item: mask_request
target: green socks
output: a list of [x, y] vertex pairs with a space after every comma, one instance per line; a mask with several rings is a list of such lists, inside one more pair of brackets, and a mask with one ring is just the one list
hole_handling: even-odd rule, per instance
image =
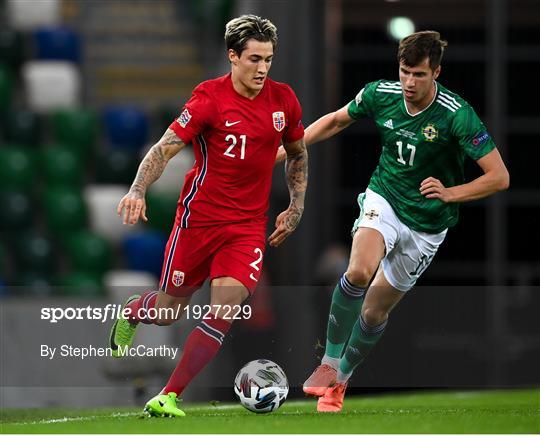
[[351, 333], [353, 326], [358, 319], [361, 309], [365, 293], [365, 289], [352, 285], [343, 274], [340, 281], [336, 286], [333, 292], [332, 301], [328, 320], [325, 356], [322, 360], [322, 364], [328, 364], [337, 369], [338, 364], [343, 352], [344, 347]]
[[361, 315], [357, 320], [353, 328], [351, 336], [344, 354], [340, 362], [337, 377], [338, 382], [345, 384], [354, 370], [365, 358], [381, 337], [387, 324], [387, 320], [380, 324], [375, 326], [368, 326], [365, 322]]

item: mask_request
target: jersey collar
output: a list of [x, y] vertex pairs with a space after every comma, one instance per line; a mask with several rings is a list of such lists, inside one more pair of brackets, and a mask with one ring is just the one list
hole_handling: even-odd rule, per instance
[[434, 96], [432, 100], [424, 109], [420, 111], [415, 114], [411, 114], [408, 109], [405, 100], [404, 95], [402, 100], [404, 108], [407, 114], [412, 117], [415, 117], [423, 113], [428, 110], [435, 101], [437, 97], [438, 93], [438, 85], [436, 81], [434, 81], [435, 87], [435, 91]]
[[269, 81], [269, 77], [267, 77], [261, 90], [254, 99], [251, 99], [242, 95], [236, 91], [233, 84], [232, 77], [232, 73], [229, 72], [226, 76], [226, 79], [229, 85], [228, 85], [230, 89], [236, 97], [244, 101], [252, 103], [258, 101], [260, 97], [264, 95], [265, 94], [268, 87], [267, 84], [268, 79]]

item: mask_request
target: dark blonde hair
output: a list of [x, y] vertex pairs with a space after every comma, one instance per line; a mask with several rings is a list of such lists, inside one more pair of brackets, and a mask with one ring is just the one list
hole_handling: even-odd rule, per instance
[[226, 24], [225, 39], [227, 49], [233, 49], [239, 57], [245, 48], [249, 39], [254, 39], [261, 42], [271, 42], [275, 51], [277, 44], [277, 28], [271, 21], [255, 15], [249, 14], [235, 18]]
[[429, 58], [429, 65], [432, 71], [436, 69], [441, 63], [445, 47], [448, 45], [446, 41], [441, 39], [439, 32], [433, 31], [420, 31], [403, 38], [400, 42], [397, 56], [398, 62], [402, 62], [409, 67], [414, 67], [420, 64], [426, 57]]

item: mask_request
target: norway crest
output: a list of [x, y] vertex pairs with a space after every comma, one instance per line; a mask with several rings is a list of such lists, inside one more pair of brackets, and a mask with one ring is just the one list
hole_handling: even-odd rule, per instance
[[173, 272], [172, 281], [173, 285], [176, 287], [178, 287], [182, 285], [184, 281], [185, 274], [181, 271], [176, 270]]
[[280, 111], [276, 112], [275, 111], [272, 115], [274, 128], [279, 132], [280, 132], [284, 129], [285, 125], [285, 119], [284, 112]]

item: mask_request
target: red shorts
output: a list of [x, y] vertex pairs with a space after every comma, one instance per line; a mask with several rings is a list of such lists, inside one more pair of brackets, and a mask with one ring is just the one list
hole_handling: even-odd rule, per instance
[[239, 281], [253, 294], [262, 271], [262, 263], [265, 247], [266, 220], [258, 220], [215, 226], [188, 228], [174, 227], [170, 235], [165, 251], [164, 262], [160, 282], [160, 289], [164, 291], [169, 295], [177, 297], [190, 295], [203, 285], [206, 278], [231, 277]]

